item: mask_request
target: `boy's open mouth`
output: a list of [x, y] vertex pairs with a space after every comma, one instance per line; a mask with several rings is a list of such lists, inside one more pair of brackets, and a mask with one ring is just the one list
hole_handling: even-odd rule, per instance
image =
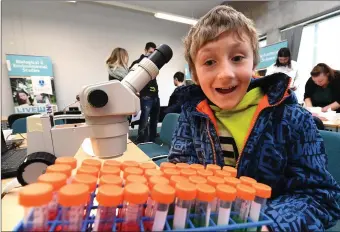
[[215, 90], [219, 93], [224, 94], [228, 94], [234, 91], [237, 87], [238, 86], [231, 86], [233, 87], [225, 88], [215, 88]]

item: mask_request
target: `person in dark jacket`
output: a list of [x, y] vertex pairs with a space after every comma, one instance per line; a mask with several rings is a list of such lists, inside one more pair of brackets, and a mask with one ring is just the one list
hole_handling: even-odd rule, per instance
[[165, 114], [170, 113], [180, 113], [181, 111], [182, 102], [181, 101], [183, 93], [182, 92], [183, 87], [185, 87], [184, 78], [185, 80], [184, 73], [180, 72], [176, 72], [174, 76], [174, 84], [176, 87], [176, 88], [170, 97], [169, 100], [168, 106], [164, 111]]
[[340, 113], [340, 71], [334, 70], [324, 63], [320, 63], [315, 66], [311, 72], [311, 76], [307, 82], [305, 87], [305, 91], [304, 98], [306, 107], [322, 107], [322, 112], [326, 112], [330, 109], [339, 113]]
[[[149, 141], [154, 141], [156, 137], [157, 133], [157, 125], [159, 117], [160, 105], [160, 100], [158, 94], [158, 86], [157, 82], [155, 78], [148, 83], [139, 93], [140, 98], [141, 110], [141, 114], [139, 122], [138, 135], [136, 142], [141, 143]], [[131, 65], [129, 69], [131, 70], [134, 66], [138, 64], [142, 59], [149, 56], [155, 51], [156, 47], [155, 43], [151, 42], [148, 42], [145, 47], [145, 54], [142, 54], [139, 59], [135, 60]], [[149, 127], [148, 126], [148, 120], [150, 116]]]
[[195, 85], [186, 86], [182, 110], [173, 136], [168, 158], [170, 162], [176, 163], [181, 162], [192, 163], [226, 165], [235, 166], [237, 170], [237, 177], [248, 176], [272, 188], [271, 197], [261, 209], [274, 223], [262, 229], [272, 231], [323, 231], [333, 226], [340, 218], [340, 208], [338, 202], [340, 195], [340, 187], [327, 168], [327, 156], [323, 140], [315, 125], [312, 115], [298, 104], [294, 92], [289, 89], [291, 78], [285, 74], [278, 73], [258, 79], [251, 78], [254, 69], [259, 62], [257, 33], [253, 22], [241, 13], [226, 5], [222, 5], [214, 8], [199, 20], [190, 30], [185, 40], [185, 53]]

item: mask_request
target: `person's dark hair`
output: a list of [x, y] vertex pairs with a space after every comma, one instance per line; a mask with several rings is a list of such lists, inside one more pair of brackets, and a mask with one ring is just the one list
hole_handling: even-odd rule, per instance
[[148, 42], [147, 44], [146, 42], [145, 49], [146, 50], [150, 50], [148, 49], [152, 48], [156, 49], [156, 44], [152, 42]]
[[310, 73], [312, 77], [316, 77], [320, 75], [322, 73], [328, 76], [328, 80], [330, 81], [334, 79], [335, 77], [335, 71], [327, 65], [324, 63], [319, 63], [312, 69], [311, 73]]
[[275, 66], [279, 67], [282, 66], [286, 66], [285, 64], [281, 64], [279, 61], [279, 57], [289, 57], [288, 63], [287, 64], [290, 69], [291, 67], [291, 54], [289, 48], [281, 48], [278, 52], [278, 53], [276, 61]]
[[179, 82], [183, 82], [184, 80], [184, 73], [181, 72], [177, 72], [175, 73], [173, 78], [178, 80]]

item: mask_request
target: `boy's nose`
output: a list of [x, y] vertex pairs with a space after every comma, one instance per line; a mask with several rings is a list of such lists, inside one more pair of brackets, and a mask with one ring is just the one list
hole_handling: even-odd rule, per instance
[[235, 78], [235, 75], [233, 67], [229, 64], [227, 63], [229, 62], [225, 62], [224, 64], [220, 66], [218, 73], [217, 78], [222, 80], [223, 79], [231, 79]]

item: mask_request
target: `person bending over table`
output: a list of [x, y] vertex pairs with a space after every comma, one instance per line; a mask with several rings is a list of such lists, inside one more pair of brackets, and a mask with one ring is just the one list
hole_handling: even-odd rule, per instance
[[322, 107], [322, 112], [327, 112], [328, 108], [340, 114], [340, 71], [334, 70], [324, 63], [320, 63], [315, 66], [311, 72], [311, 76], [307, 82], [305, 88], [304, 101], [306, 107]]

